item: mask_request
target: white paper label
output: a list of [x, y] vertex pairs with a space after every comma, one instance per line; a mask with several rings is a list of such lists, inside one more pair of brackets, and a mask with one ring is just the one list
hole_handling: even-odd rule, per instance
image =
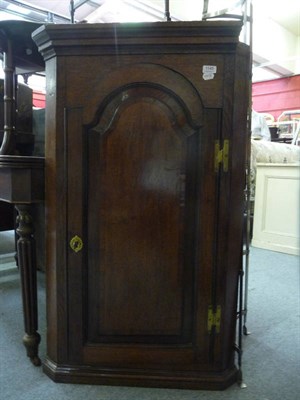
[[217, 66], [211, 65], [203, 65], [203, 66], [202, 70], [203, 74], [210, 73], [215, 74], [217, 71]]
[[209, 80], [214, 79], [214, 73], [203, 73], [203, 79], [205, 80]]

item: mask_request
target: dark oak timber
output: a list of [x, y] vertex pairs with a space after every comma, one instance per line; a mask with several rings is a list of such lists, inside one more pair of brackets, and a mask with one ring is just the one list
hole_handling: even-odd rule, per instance
[[[46, 62], [47, 90], [46, 140], [47, 290], [48, 342], [44, 371], [55, 381], [64, 382], [190, 388], [224, 389], [237, 380], [234, 356], [237, 291], [242, 241], [243, 203], [249, 68], [249, 48], [238, 41], [241, 25], [236, 22], [167, 22], [146, 24], [48, 25], [37, 29], [32, 36]], [[216, 142], [222, 148], [229, 141], [228, 166], [215, 161]], [[213, 312], [212, 323], [208, 322], [209, 310]], [[219, 325], [215, 312], [221, 310]]]
[[2, 155], [0, 158], [0, 198], [1, 200], [14, 205], [17, 211], [17, 226], [16, 231], [18, 236], [17, 245], [17, 250], [18, 264], [21, 280], [25, 334], [23, 340], [28, 356], [34, 365], [41, 365], [41, 361], [38, 355], [38, 347], [40, 340], [40, 336], [38, 332], [38, 316], [37, 293], [34, 232], [32, 223], [31, 208], [32, 204], [44, 201], [44, 159], [36, 157], [8, 156]]

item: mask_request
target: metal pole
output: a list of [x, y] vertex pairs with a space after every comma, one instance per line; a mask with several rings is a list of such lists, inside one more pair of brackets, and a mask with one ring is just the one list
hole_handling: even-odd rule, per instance
[[[247, 323], [248, 301], [248, 295], [249, 273], [249, 252], [251, 239], [250, 235], [251, 225], [251, 204], [250, 200], [251, 176], [251, 127], [252, 105], [252, 71], [249, 81], [249, 100], [248, 123], [248, 133], [247, 131], [248, 139], [247, 164], [247, 178], [246, 201], [247, 224], [246, 233], [246, 238], [245, 261], [245, 277], [244, 300], [244, 308], [243, 312], [244, 320], [243, 329], [244, 335], [249, 335], [250, 333], [247, 328], [246, 323]], [[250, 26], [249, 33], [250, 57], [250, 72], [252, 68], [253, 36], [253, 10], [252, 1], [250, 0], [250, 15], [249, 22]]]
[[165, 17], [167, 21], [171, 21], [170, 13], [169, 4], [169, 0], [165, 0]]
[[75, 9], [74, 0], [70, 0], [70, 20], [72, 24], [74, 24], [75, 18]]
[[208, 6], [209, 0], [204, 0], [203, 3], [203, 8], [202, 15], [203, 15], [207, 14], [208, 10]]

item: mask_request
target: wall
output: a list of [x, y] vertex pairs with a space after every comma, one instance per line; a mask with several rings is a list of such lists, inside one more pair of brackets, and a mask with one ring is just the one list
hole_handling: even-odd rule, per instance
[[268, 81], [253, 83], [252, 88], [252, 106], [254, 110], [258, 112], [269, 113], [273, 115], [276, 120], [282, 112], [288, 110], [300, 110], [300, 75], [296, 75], [290, 77], [282, 78]]
[[45, 108], [45, 93], [35, 90], [33, 90], [33, 106], [39, 108]]

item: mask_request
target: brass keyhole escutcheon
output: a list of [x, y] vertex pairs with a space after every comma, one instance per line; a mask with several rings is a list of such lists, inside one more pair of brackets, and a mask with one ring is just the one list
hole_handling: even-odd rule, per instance
[[72, 250], [76, 253], [78, 253], [83, 247], [83, 242], [81, 238], [77, 235], [75, 235], [70, 241], [70, 246]]

